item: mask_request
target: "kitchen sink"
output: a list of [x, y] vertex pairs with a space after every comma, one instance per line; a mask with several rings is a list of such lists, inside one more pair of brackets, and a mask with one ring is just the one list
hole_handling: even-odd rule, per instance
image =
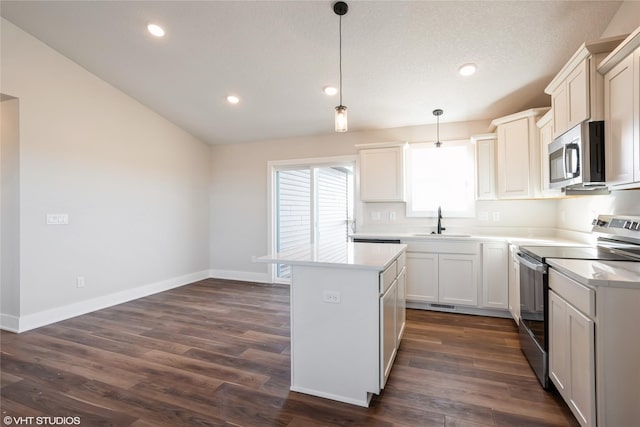
[[450, 234], [420, 233], [414, 233], [413, 236], [429, 237], [446, 238], [456, 238], [467, 237], [471, 237], [471, 235], [467, 234]]

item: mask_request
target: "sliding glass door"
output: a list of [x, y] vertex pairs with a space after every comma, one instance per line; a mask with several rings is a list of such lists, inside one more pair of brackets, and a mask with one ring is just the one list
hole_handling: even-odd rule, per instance
[[[342, 246], [347, 240], [348, 232], [353, 216], [353, 162], [336, 164], [308, 165], [288, 165], [273, 168], [274, 189], [273, 193], [274, 219], [273, 243], [277, 252], [302, 250], [310, 244], [321, 243], [325, 247], [332, 245]], [[277, 265], [273, 277], [273, 281], [286, 282], [290, 277], [290, 267], [285, 265]]]

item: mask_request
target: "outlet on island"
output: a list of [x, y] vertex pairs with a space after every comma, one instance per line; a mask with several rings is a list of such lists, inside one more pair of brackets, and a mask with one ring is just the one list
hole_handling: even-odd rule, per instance
[[323, 290], [323, 302], [329, 303], [338, 304], [340, 303], [341, 295], [340, 291]]

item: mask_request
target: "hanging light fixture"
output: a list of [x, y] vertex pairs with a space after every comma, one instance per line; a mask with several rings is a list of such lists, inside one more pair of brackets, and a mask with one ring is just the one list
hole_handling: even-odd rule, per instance
[[442, 142], [440, 142], [439, 133], [439, 117], [443, 114], [443, 110], [441, 109], [434, 109], [432, 113], [437, 119], [437, 139], [435, 143], [436, 148], [440, 148], [442, 144]]
[[342, 16], [348, 12], [348, 6], [345, 2], [339, 1], [333, 4], [334, 13], [339, 16], [339, 75], [340, 79], [339, 86], [340, 104], [335, 109], [335, 132], [345, 132], [348, 130], [347, 115], [347, 107], [342, 104], [342, 28], [341, 24], [342, 20]]

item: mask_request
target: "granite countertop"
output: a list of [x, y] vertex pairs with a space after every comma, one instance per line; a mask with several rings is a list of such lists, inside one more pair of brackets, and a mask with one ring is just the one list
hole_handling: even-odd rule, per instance
[[569, 259], [547, 259], [547, 263], [554, 268], [580, 283], [593, 287], [604, 286], [636, 288], [640, 290], [640, 262], [624, 261], [600, 261]]
[[401, 253], [405, 251], [407, 246], [403, 244], [348, 243], [306, 245], [287, 251], [257, 257], [253, 256], [253, 262], [327, 267], [363, 269], [381, 271], [387, 268]]

